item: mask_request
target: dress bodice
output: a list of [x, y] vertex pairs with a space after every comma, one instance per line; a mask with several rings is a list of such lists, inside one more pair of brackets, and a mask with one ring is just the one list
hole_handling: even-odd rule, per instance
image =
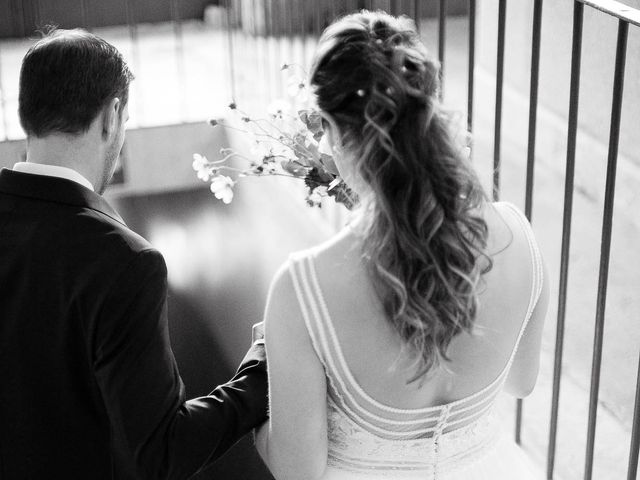
[[415, 478], [438, 478], [483, 458], [498, 445], [500, 432], [499, 424], [492, 410], [496, 399], [502, 390], [522, 336], [542, 290], [543, 277], [542, 262], [531, 228], [523, 214], [510, 204], [505, 204], [515, 211], [528, 240], [533, 275], [528, 307], [510, 356], [500, 373], [490, 384], [475, 393], [458, 400], [440, 405], [415, 409], [400, 409], [378, 402], [363, 390], [354, 377], [345, 360], [316, 273], [312, 253], [303, 253], [292, 256], [289, 269], [307, 329], [317, 356], [323, 364], [327, 380], [328, 467], [372, 478]]
[[414, 476], [419, 475], [423, 478], [437, 478], [439, 474], [466, 466], [495, 446], [500, 432], [497, 422], [491, 411], [484, 413], [471, 423], [459, 428], [446, 432], [441, 431], [444, 421], [436, 422], [435, 431], [433, 435], [410, 439], [401, 439], [393, 440], [381, 437], [361, 427], [346, 414], [330, 397], [328, 403], [328, 466], [356, 473], [366, 473], [382, 477], [396, 477], [403, 473]]

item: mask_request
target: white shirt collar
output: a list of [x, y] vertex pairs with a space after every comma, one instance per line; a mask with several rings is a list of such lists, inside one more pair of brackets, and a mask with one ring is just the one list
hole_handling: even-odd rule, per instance
[[14, 165], [13, 170], [24, 173], [48, 176], [67, 179], [75, 182], [93, 191], [95, 191], [93, 186], [83, 175], [72, 169], [65, 167], [25, 162], [19, 162]]

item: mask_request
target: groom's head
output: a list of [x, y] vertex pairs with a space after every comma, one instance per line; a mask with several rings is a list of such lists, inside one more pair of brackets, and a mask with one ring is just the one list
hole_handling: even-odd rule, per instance
[[80, 29], [68, 30], [53, 30], [32, 46], [24, 57], [20, 75], [19, 110], [20, 122], [29, 139], [45, 139], [52, 136], [66, 138], [72, 141], [91, 141], [95, 146], [100, 158], [93, 160], [102, 163], [98, 166], [101, 171], [97, 190], [103, 191], [111, 176], [124, 141], [124, 124], [128, 116], [127, 107], [129, 85], [133, 77], [122, 56], [115, 47], [97, 36]]

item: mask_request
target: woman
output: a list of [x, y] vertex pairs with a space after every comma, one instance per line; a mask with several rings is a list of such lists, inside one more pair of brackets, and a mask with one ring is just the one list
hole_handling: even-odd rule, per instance
[[348, 16], [329, 26], [320, 39], [311, 78], [340, 175], [360, 196], [358, 219], [336, 237], [312, 250], [293, 255], [273, 280], [265, 316], [271, 402], [271, 420], [258, 434], [255, 442], [277, 480], [284, 479], [520, 479], [532, 478], [531, 470], [517, 445], [500, 429], [492, 408], [497, 394], [503, 390], [522, 398], [533, 390], [538, 370], [541, 335], [548, 294], [543, 265], [530, 227], [521, 212], [509, 204], [487, 202], [476, 177], [451, 135], [449, 124], [438, 103], [439, 75], [437, 64], [429, 58], [411, 22], [379, 12], [364, 12]]

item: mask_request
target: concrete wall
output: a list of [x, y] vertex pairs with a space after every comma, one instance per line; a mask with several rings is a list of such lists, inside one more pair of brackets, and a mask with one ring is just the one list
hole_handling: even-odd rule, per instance
[[224, 130], [212, 128], [204, 122], [138, 129], [127, 132], [126, 158], [124, 168], [125, 184], [115, 185], [108, 191], [110, 195], [135, 195], [187, 189], [204, 186], [203, 182], [197, 179], [191, 166], [193, 153], [201, 153], [212, 159], [218, 158], [219, 149], [228, 143]]
[[[204, 122], [128, 130], [123, 154], [123, 183], [111, 186], [106, 195], [112, 197], [132, 195], [143, 195], [162, 192], [185, 190], [204, 186], [205, 184], [198, 180], [191, 166], [193, 153], [201, 153], [212, 159], [217, 158], [220, 147], [229, 145], [223, 129], [214, 129]], [[0, 168], [11, 168], [14, 163], [24, 160], [25, 152], [25, 140], [0, 142]]]

